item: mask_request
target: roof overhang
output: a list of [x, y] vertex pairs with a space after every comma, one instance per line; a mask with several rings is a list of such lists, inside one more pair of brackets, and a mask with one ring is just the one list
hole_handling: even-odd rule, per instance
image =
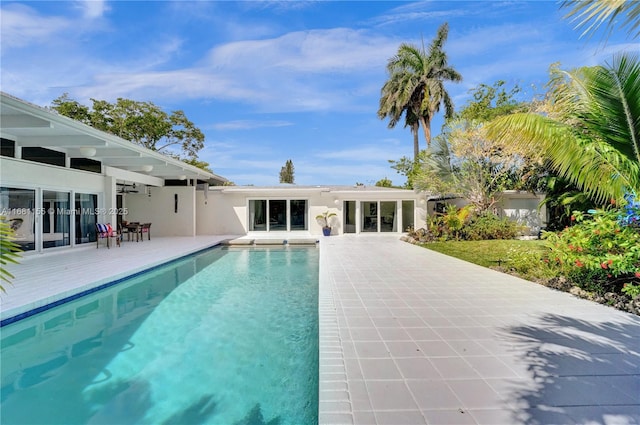
[[149, 182], [158, 182], [166, 180], [180, 180], [193, 179], [215, 185], [223, 184], [228, 181], [224, 177], [208, 172], [179, 160], [148, 149], [116, 136], [96, 129], [47, 109], [32, 104], [0, 91], [0, 136], [15, 141], [17, 147], [41, 147], [61, 152], [72, 158], [86, 158], [102, 162], [107, 171], [111, 169], [126, 171], [130, 181]]

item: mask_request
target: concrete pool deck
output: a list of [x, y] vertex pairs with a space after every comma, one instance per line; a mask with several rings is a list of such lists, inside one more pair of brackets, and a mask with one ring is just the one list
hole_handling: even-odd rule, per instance
[[[396, 234], [320, 237], [320, 388], [319, 423], [324, 425], [343, 424], [640, 424], [640, 317], [632, 315], [402, 242]], [[16, 278], [13, 286], [5, 285], [7, 292], [0, 300], [3, 319], [71, 294], [211, 246], [234, 236], [204, 236], [192, 238], [157, 238], [142, 242], [124, 242], [121, 248], [91, 247], [26, 256], [18, 267], [11, 268]]]
[[320, 424], [640, 424], [640, 317], [626, 313], [400, 241], [397, 236], [362, 236], [321, 238], [320, 359]]

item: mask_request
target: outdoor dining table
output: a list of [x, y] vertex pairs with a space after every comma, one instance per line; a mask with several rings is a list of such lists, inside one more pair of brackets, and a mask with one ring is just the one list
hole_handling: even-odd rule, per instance
[[123, 224], [122, 228], [127, 229], [127, 241], [131, 241], [132, 234], [135, 233], [136, 241], [137, 243], [140, 239], [141, 235], [141, 230], [142, 226], [140, 223], [136, 222], [130, 222], [132, 223]]
[[150, 231], [151, 223], [129, 222], [131, 223], [123, 224], [123, 229], [127, 229], [127, 240], [131, 242], [132, 234], [135, 232], [136, 242], [143, 241], [144, 233], [147, 233], [149, 241], [150, 239]]

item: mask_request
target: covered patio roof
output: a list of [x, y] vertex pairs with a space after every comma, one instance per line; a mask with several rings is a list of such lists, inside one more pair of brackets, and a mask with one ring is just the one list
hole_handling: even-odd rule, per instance
[[17, 147], [39, 147], [65, 153], [68, 158], [86, 158], [97, 161], [104, 165], [106, 174], [115, 176], [121, 182], [137, 182], [152, 185], [162, 185], [164, 180], [179, 180], [192, 179], [218, 186], [228, 180], [223, 177], [206, 171], [178, 160], [135, 144], [119, 137], [99, 130], [39, 106], [24, 101], [0, 91], [0, 137], [15, 141]]

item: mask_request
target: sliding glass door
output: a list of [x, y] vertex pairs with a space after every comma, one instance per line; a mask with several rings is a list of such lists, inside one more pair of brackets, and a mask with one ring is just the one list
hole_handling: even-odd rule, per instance
[[[398, 201], [394, 200], [392, 201], [362, 201], [360, 204], [360, 232], [392, 232], [394, 233], [404, 231], [409, 227], [415, 226], [415, 204], [413, 200], [406, 200]], [[344, 201], [344, 210], [345, 233], [348, 233], [349, 226], [355, 227], [355, 202], [351, 201]], [[351, 217], [353, 215], [353, 222]]]
[[95, 212], [97, 209], [97, 195], [91, 194], [75, 193], [75, 243], [80, 244], [94, 242], [96, 241], [96, 217]]
[[361, 204], [361, 232], [378, 232], [378, 201], [362, 201]]
[[307, 200], [291, 200], [290, 203], [289, 213], [290, 217], [290, 230], [308, 230], [307, 217]]
[[415, 202], [412, 200], [402, 200], [402, 231], [406, 232], [410, 229], [415, 229]]
[[70, 245], [70, 223], [73, 212], [70, 208], [70, 193], [44, 190], [43, 193], [43, 211], [42, 218], [43, 230], [42, 234], [43, 238], [43, 248], [49, 248]]
[[5, 187], [0, 187], [0, 218], [4, 221], [8, 222], [14, 233], [13, 241], [20, 246], [23, 251], [28, 251], [35, 250], [35, 231], [36, 221], [35, 198], [35, 190]]
[[356, 233], [356, 201], [344, 201], [343, 206], [344, 204], [344, 233]]
[[267, 231], [267, 223], [266, 219], [267, 215], [267, 208], [266, 210], [267, 200], [249, 200], [249, 231]]
[[268, 199], [269, 200], [259, 199], [257, 200], [249, 200], [249, 231], [295, 231], [308, 230], [308, 204], [307, 200]]
[[397, 216], [396, 212], [397, 206], [397, 201], [380, 201], [380, 232], [397, 232]]

